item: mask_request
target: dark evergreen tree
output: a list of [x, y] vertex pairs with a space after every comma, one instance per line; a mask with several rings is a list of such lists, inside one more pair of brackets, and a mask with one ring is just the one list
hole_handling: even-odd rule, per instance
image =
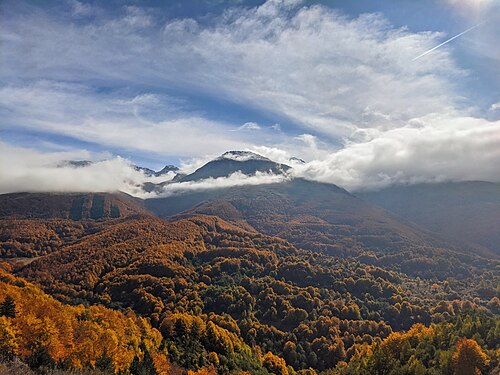
[[154, 364], [153, 359], [144, 344], [141, 344], [141, 349], [144, 354], [142, 360], [141, 360], [136, 356], [133, 361], [130, 367], [130, 373], [134, 375], [156, 375], [157, 373]]
[[0, 305], [0, 316], [4, 316], [10, 318], [15, 318], [16, 314], [16, 305], [14, 300], [11, 295], [7, 295], [4, 300]]
[[104, 353], [98, 358], [97, 359], [95, 364], [96, 368], [100, 370], [106, 374], [114, 374], [115, 372], [115, 367], [112, 359], [106, 352], [102, 352]]
[[44, 346], [40, 346], [33, 351], [31, 355], [27, 359], [27, 363], [32, 369], [41, 371], [42, 372], [48, 369], [55, 367], [55, 362], [50, 355], [48, 349]]

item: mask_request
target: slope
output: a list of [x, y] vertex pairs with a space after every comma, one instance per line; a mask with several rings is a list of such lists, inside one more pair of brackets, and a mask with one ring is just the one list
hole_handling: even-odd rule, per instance
[[[58, 363], [68, 369], [80, 369], [86, 367], [105, 369], [113, 369], [121, 372], [128, 371], [135, 358], [142, 357], [147, 349], [154, 360], [158, 373], [167, 374], [167, 371], [172, 369], [165, 356], [164, 350], [160, 350], [161, 336], [159, 331], [151, 327], [147, 321], [130, 312], [126, 315], [99, 305], [88, 307], [66, 305], [45, 294], [40, 288], [0, 269], [0, 301], [11, 300], [12, 312], [6, 316], [2, 308], [0, 316], [0, 354], [3, 362], [15, 356], [21, 358], [35, 368], [39, 365], [49, 366]], [[14, 369], [12, 373], [17, 373]]]
[[43, 256], [90, 234], [94, 234], [115, 223], [122, 222], [134, 217], [151, 216], [143, 207], [142, 201], [123, 193], [16, 193], [0, 195], [0, 256], [10, 258]]
[[141, 214], [147, 214], [147, 212], [142, 206], [141, 200], [124, 193], [118, 192], [116, 193], [18, 193], [4, 194], [0, 195], [0, 218], [41, 218], [45, 219], [50, 218], [68, 219], [75, 220], [90, 219], [95, 220], [125, 217]]
[[334, 367], [340, 361], [348, 360], [363, 345], [388, 336], [394, 330], [408, 329], [415, 323], [426, 323], [480, 307], [491, 314], [496, 307], [494, 297], [497, 279], [492, 271], [478, 270], [465, 279], [449, 278], [445, 283], [416, 279], [400, 273], [350, 260], [297, 248], [285, 240], [245, 230], [214, 216], [195, 215], [172, 223], [150, 217], [135, 218], [118, 223], [17, 269], [17, 273], [42, 285], [44, 289], [61, 300], [74, 303], [101, 303], [114, 308], [130, 308], [151, 319], [151, 323], [161, 331], [171, 360], [186, 368], [194, 370], [214, 363], [219, 373], [240, 370], [264, 374], [261, 368], [281, 361], [270, 355], [256, 355], [270, 351], [286, 359], [286, 363], [296, 370], [312, 367], [319, 371]]
[[464, 242], [477, 243], [500, 256], [500, 184], [477, 181], [455, 182], [432, 184], [421, 184], [409, 186], [399, 186], [387, 188], [379, 191], [359, 193], [360, 197], [379, 205], [427, 229], [443, 235], [448, 238]]
[[281, 174], [287, 171], [290, 167], [286, 165], [274, 162], [269, 159], [255, 153], [244, 151], [230, 151], [225, 153], [218, 158], [211, 161], [199, 168], [193, 173], [179, 179], [180, 182], [193, 181], [210, 178], [226, 177], [238, 171], [246, 175], [252, 175], [258, 172]]
[[489, 260], [476, 256], [474, 248], [451, 247], [437, 236], [432, 234], [405, 220], [360, 199], [335, 185], [325, 184], [298, 179], [294, 179], [287, 182], [276, 184], [237, 187], [212, 191], [194, 192], [163, 198], [146, 200], [145, 204], [147, 208], [161, 217], [185, 217], [191, 215], [216, 213], [227, 220], [234, 220], [245, 228], [253, 228], [260, 232], [287, 239], [299, 247], [345, 257], [355, 257], [368, 264], [393, 267], [398, 270], [419, 276], [444, 278], [451, 274], [468, 276], [470, 265], [487, 266]]

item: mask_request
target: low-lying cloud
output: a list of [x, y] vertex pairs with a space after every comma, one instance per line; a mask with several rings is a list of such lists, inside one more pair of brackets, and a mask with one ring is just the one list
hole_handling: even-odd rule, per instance
[[350, 190], [371, 190], [385, 187], [390, 185], [450, 181], [481, 180], [499, 182], [498, 167], [500, 163], [500, 120], [496, 122], [467, 117], [450, 119], [431, 116], [430, 117], [409, 122], [408, 126], [384, 132], [365, 142], [351, 143], [334, 153], [325, 153], [323, 158], [296, 165], [293, 171], [294, 176], [303, 177], [311, 180], [334, 183]]
[[281, 175], [270, 173], [257, 171], [254, 175], [246, 175], [241, 172], [235, 172], [226, 177], [210, 178], [192, 181], [173, 183], [165, 185], [159, 192], [151, 194], [147, 197], [164, 197], [191, 192], [220, 189], [241, 186], [252, 186], [281, 183], [290, 180], [292, 176], [286, 175]]
[[145, 174], [134, 169], [130, 162], [120, 157], [95, 162], [83, 167], [77, 167], [69, 165], [64, 161], [92, 157], [91, 153], [70, 151], [55, 153], [43, 153], [28, 149], [12, 147], [0, 142], [0, 158], [1, 162], [0, 175], [0, 193], [23, 192], [104, 192], [123, 191], [132, 195], [141, 195], [141, 185], [146, 179]]

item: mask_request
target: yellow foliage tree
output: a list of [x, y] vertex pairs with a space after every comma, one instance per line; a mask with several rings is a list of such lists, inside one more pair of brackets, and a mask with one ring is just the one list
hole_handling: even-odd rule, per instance
[[12, 326], [8, 318], [1, 316], [0, 319], [0, 360], [7, 359], [12, 356], [17, 354], [18, 348], [18, 344], [15, 330]]
[[125, 315], [118, 311], [99, 306], [90, 307], [65, 305], [46, 294], [37, 287], [0, 270], [0, 301], [10, 294], [15, 302], [17, 313], [14, 318], [0, 317], [0, 351], [3, 356], [13, 356], [28, 357], [41, 347], [45, 348], [54, 361], [65, 361], [71, 368], [81, 368], [88, 364], [95, 366], [97, 359], [104, 355], [111, 358], [116, 371], [127, 371], [135, 356], [142, 357], [141, 344], [151, 353], [160, 374], [167, 374], [169, 363], [165, 354], [158, 350], [162, 339], [159, 331], [151, 327], [146, 320], [131, 314]]

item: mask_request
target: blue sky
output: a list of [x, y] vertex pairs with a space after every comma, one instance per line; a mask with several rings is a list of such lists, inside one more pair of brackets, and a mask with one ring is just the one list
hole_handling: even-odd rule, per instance
[[[500, 99], [499, 2], [495, 0], [305, 1], [296, 0], [242, 1], [205, 0], [169, 1], [5, 1], [0, 4], [0, 139], [4, 160], [11, 154], [35, 153], [48, 163], [58, 158], [81, 158], [100, 159], [120, 156], [134, 163], [157, 169], [168, 163], [192, 166], [231, 149], [250, 149], [283, 162], [295, 155], [309, 162], [303, 175], [348, 186], [447, 179], [488, 179], [499, 160]], [[480, 26], [448, 44], [414, 61], [415, 57], [451, 37], [482, 22]]]

